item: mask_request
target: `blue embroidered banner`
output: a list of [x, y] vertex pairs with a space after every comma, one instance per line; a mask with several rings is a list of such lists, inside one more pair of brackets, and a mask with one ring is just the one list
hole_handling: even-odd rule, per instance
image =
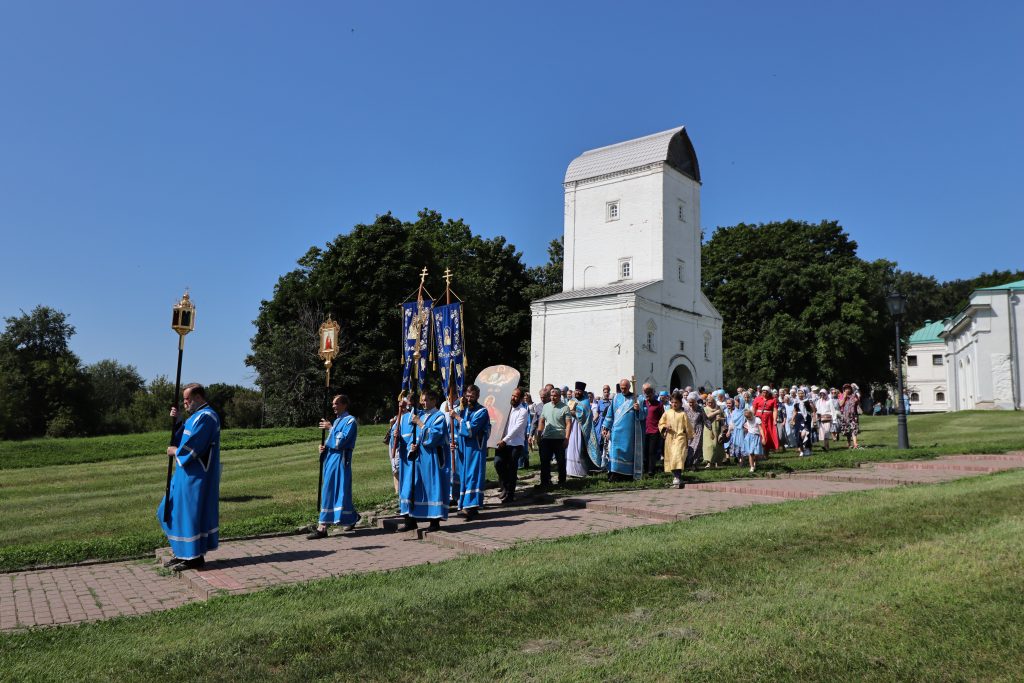
[[425, 299], [421, 305], [416, 302], [402, 303], [403, 319], [403, 372], [402, 387], [403, 391], [410, 391], [412, 387], [413, 371], [415, 353], [418, 347], [420, 354], [419, 361], [418, 384], [417, 388], [423, 385], [426, 373], [428, 356], [430, 351], [429, 340], [432, 301]]
[[436, 353], [441, 373], [443, 393], [448, 397], [453, 376], [455, 382], [454, 389], [458, 397], [462, 395], [465, 383], [465, 375], [464, 336], [462, 322], [462, 306], [461, 301], [447, 305], [438, 305], [433, 308]]

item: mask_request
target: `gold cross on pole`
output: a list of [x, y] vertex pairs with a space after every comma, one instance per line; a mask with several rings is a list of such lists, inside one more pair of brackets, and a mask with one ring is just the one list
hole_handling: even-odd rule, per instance
[[450, 269], [446, 267], [444, 274], [444, 278], [446, 282], [446, 285], [450, 285], [451, 280], [453, 276], [453, 274]]
[[426, 275], [427, 277], [428, 272], [427, 268], [424, 266], [420, 274], [421, 278], [421, 281], [420, 286], [422, 287], [425, 281]]

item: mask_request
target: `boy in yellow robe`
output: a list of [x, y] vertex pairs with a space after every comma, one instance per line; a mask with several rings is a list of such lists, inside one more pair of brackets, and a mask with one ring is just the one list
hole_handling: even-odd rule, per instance
[[684, 487], [681, 476], [687, 453], [687, 445], [693, 435], [693, 429], [682, 406], [682, 394], [678, 390], [672, 394], [670, 409], [665, 411], [659, 422], [659, 430], [664, 438], [664, 470], [673, 473], [673, 487], [679, 489]]

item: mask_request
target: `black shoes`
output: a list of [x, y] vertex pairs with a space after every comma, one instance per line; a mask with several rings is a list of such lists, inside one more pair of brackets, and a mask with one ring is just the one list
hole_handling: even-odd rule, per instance
[[410, 531], [414, 530], [418, 528], [418, 523], [413, 519], [407, 517], [401, 530], [404, 531]]
[[165, 561], [162, 565], [163, 568], [169, 568], [184, 561], [179, 558], [172, 556], [171, 558]]
[[478, 516], [478, 508], [469, 508], [463, 510], [463, 514], [466, 520], [467, 521], [471, 521]]
[[430, 521], [429, 526], [429, 531], [438, 531], [440, 528], [440, 521], [435, 519]]
[[170, 565], [169, 569], [174, 572], [179, 572], [192, 569], [199, 569], [203, 567], [205, 563], [204, 556], [199, 556], [199, 557], [187, 560], [180, 560], [176, 563]]
[[323, 530], [315, 529], [306, 536], [306, 540], [315, 540], [325, 538], [329, 535], [325, 527]]

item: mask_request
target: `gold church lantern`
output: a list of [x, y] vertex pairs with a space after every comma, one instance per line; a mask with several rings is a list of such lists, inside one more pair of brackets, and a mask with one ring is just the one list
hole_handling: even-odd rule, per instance
[[333, 361], [338, 352], [338, 339], [340, 332], [340, 325], [329, 317], [321, 326], [319, 330], [319, 356], [323, 360], [326, 373], [326, 381], [325, 386], [330, 386], [330, 377]]
[[191, 300], [187, 289], [181, 300], [173, 306], [172, 313], [172, 329], [179, 334], [181, 347], [183, 344], [185, 335], [194, 330], [195, 326], [195, 305]]

